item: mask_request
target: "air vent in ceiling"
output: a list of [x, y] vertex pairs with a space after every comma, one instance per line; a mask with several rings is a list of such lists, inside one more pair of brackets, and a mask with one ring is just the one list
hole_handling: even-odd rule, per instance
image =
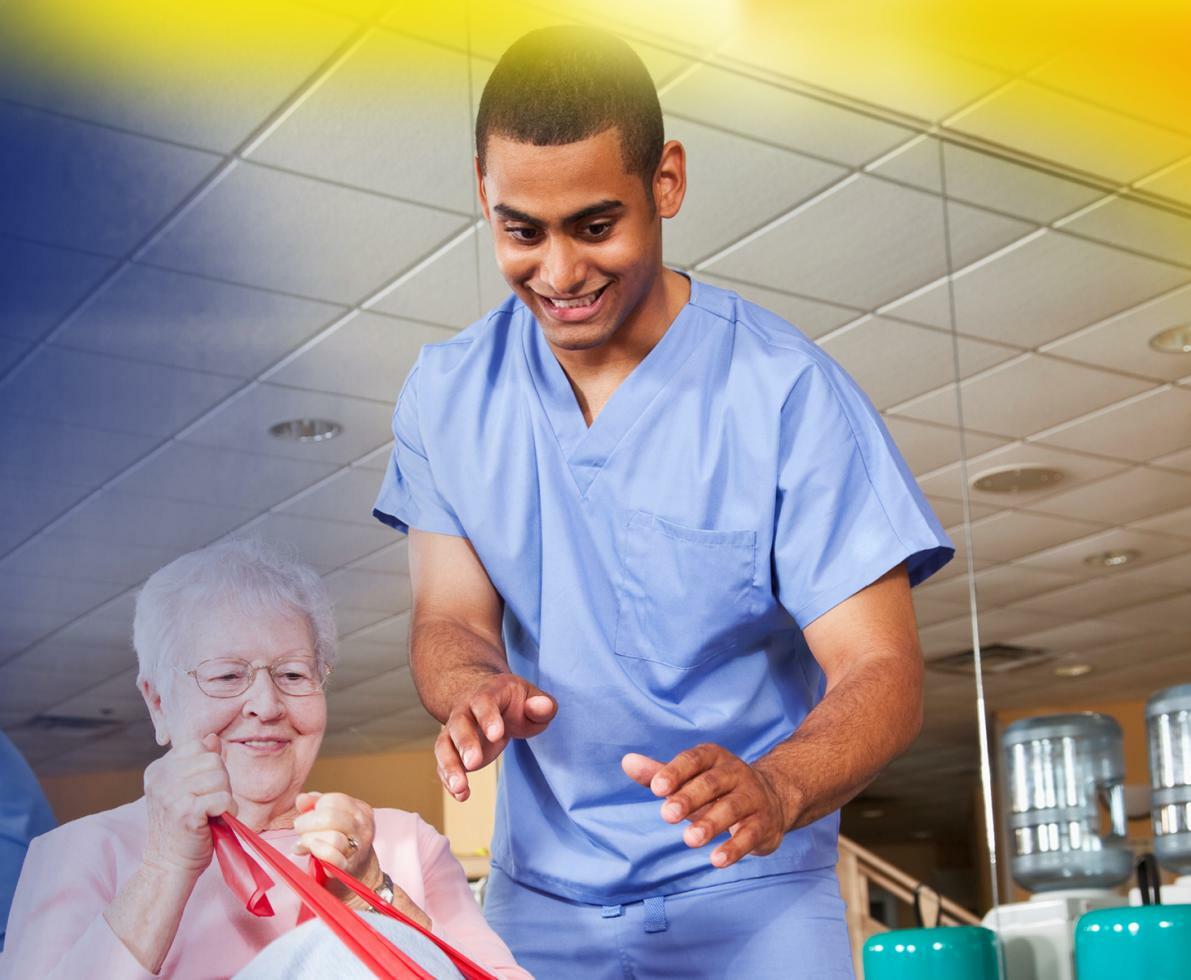
[[125, 726], [123, 721], [75, 716], [38, 715], [18, 726], [18, 730], [25, 732], [50, 733], [56, 736], [84, 738], [91, 738], [98, 734], [107, 734]]
[[[982, 668], [985, 673], [1003, 674], [1036, 666], [1054, 659], [1054, 653], [1040, 649], [1019, 647], [1006, 644], [994, 644], [981, 649]], [[927, 667], [934, 671], [972, 676], [974, 672], [974, 651], [965, 650], [927, 661]]]

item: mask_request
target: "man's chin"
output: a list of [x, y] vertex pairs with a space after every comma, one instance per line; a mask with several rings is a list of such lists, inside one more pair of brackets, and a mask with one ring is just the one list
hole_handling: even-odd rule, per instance
[[595, 349], [606, 344], [615, 331], [602, 326], [579, 324], [569, 327], [561, 327], [556, 324], [542, 326], [543, 333], [550, 345], [556, 349], [576, 352]]

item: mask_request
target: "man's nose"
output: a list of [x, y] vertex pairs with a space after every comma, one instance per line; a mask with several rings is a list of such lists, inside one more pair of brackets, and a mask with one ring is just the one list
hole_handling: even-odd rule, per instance
[[552, 237], [546, 244], [540, 267], [540, 275], [544, 283], [557, 296], [567, 296], [575, 293], [582, 288], [586, 280], [586, 269], [580, 249], [567, 238]]

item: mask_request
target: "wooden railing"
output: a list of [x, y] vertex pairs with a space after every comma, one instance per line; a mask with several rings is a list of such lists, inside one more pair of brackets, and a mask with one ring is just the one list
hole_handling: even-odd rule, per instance
[[839, 840], [839, 861], [837, 869], [842, 895], [845, 901], [848, 929], [851, 941], [855, 971], [858, 980], [863, 980], [862, 949], [868, 938], [889, 928], [870, 916], [869, 887], [873, 883], [905, 904], [913, 905], [916, 892], [920, 894], [920, 906], [927, 923], [934, 923], [937, 916], [939, 925], [979, 924], [979, 919], [967, 909], [944, 897], [873, 853], [842, 835]]

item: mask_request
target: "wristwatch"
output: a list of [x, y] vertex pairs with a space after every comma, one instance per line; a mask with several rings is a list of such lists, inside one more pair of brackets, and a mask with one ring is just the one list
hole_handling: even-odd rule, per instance
[[388, 904], [392, 904], [394, 900], [394, 884], [390, 876], [382, 870], [382, 882], [380, 886], [375, 889], [376, 894]]

